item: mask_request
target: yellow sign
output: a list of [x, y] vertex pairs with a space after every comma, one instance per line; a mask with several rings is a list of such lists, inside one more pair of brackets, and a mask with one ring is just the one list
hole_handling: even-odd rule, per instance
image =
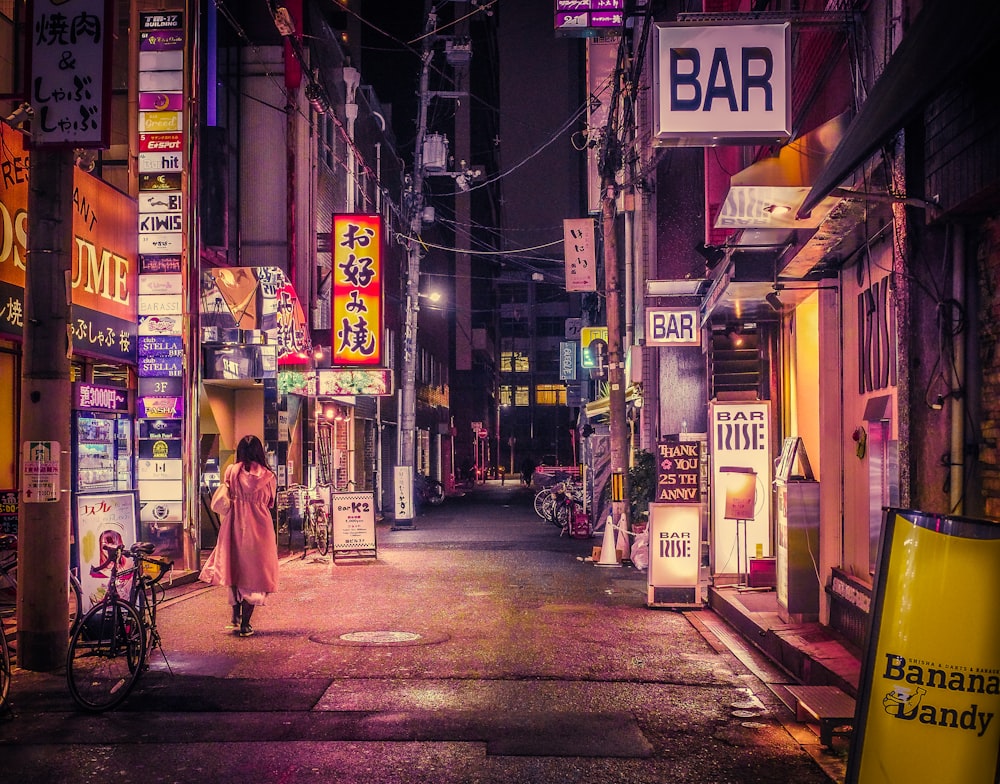
[[608, 338], [608, 326], [597, 326], [595, 327], [581, 327], [580, 338], [581, 345], [585, 347], [590, 345], [593, 341], [599, 339], [607, 342]]
[[987, 587], [1000, 569], [1000, 526], [991, 522], [888, 509], [885, 516], [874, 597], [872, 633], [862, 670], [857, 715], [846, 779], [847, 784], [896, 784], [900, 782], [934, 782], [938, 784], [991, 784], [996, 780], [1000, 742], [1000, 595]]

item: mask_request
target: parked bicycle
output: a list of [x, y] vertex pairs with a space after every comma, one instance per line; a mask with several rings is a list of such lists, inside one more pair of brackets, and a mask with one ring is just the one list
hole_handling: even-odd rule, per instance
[[568, 480], [556, 483], [540, 490], [536, 495], [534, 501], [534, 508], [539, 517], [544, 521], [559, 527], [561, 535], [571, 533], [571, 527], [578, 509], [582, 508], [584, 503], [584, 490], [582, 484]]
[[324, 556], [328, 554], [332, 535], [332, 525], [328, 509], [330, 485], [320, 484], [314, 490], [299, 484], [292, 484], [278, 494], [279, 526], [279, 534], [287, 533], [290, 550], [292, 546], [292, 521], [299, 519], [303, 537], [303, 548], [302, 559], [306, 557], [311, 547]]
[[[128, 696], [143, 671], [148, 668], [148, 657], [152, 650], [160, 648], [161, 639], [156, 624], [157, 606], [163, 597], [165, 589], [160, 580], [173, 568], [173, 562], [165, 558], [152, 556], [155, 547], [152, 543], [137, 542], [127, 549], [122, 545], [104, 547], [108, 559], [100, 568], [110, 567], [110, 576], [105, 596], [84, 615], [71, 638], [67, 655], [66, 673], [69, 690], [75, 701], [83, 708], [97, 712], [114, 708]], [[131, 567], [120, 569], [119, 562], [124, 555], [132, 560]]]
[[425, 475], [419, 472], [415, 472], [413, 483], [414, 494], [418, 505], [426, 504], [432, 506], [436, 506], [442, 504], [445, 498], [444, 489], [441, 482]]
[[[1, 534], [0, 539], [0, 612], [11, 614], [15, 611], [18, 580], [17, 536], [13, 534]], [[68, 577], [67, 611], [70, 636], [75, 630], [76, 626], [82, 615], [82, 588], [76, 573], [71, 568]]]

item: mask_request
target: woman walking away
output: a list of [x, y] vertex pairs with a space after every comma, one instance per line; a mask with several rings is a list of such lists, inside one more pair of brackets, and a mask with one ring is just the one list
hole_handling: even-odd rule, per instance
[[223, 482], [228, 490], [230, 500], [229, 509], [222, 514], [218, 542], [200, 574], [200, 580], [210, 584], [227, 586], [230, 590], [229, 601], [232, 608], [231, 628], [238, 631], [239, 637], [250, 637], [254, 632], [250, 622], [255, 607], [265, 604], [267, 595], [277, 590], [278, 584], [277, 544], [271, 513], [275, 499], [276, 478], [268, 467], [263, 445], [258, 437], [249, 434], [238, 443], [235, 462], [226, 469]]

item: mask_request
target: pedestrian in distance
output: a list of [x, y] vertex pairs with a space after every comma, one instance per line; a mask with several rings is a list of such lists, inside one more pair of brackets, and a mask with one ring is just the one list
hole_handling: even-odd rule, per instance
[[276, 492], [276, 477], [268, 466], [263, 444], [257, 436], [247, 435], [238, 443], [235, 462], [226, 468], [222, 484], [212, 504], [216, 512], [216, 497], [228, 494], [228, 509], [223, 502], [218, 540], [198, 578], [210, 584], [229, 587], [229, 603], [232, 609], [230, 627], [241, 637], [248, 637], [254, 634], [251, 620], [255, 607], [265, 604], [267, 596], [278, 589], [278, 563], [276, 537], [271, 514]]
[[525, 458], [522, 463], [521, 468], [521, 480], [524, 485], [530, 487], [532, 480], [532, 476], [536, 467], [534, 461], [530, 458]]

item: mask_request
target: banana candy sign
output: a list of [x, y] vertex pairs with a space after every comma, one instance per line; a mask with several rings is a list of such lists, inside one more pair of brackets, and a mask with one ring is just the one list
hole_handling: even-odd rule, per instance
[[874, 589], [871, 632], [861, 674], [856, 721], [848, 762], [846, 784], [932, 781], [936, 784], [991, 784], [997, 780], [1000, 736], [1000, 594], [987, 588], [1000, 568], [1000, 525], [993, 522], [886, 508]]

